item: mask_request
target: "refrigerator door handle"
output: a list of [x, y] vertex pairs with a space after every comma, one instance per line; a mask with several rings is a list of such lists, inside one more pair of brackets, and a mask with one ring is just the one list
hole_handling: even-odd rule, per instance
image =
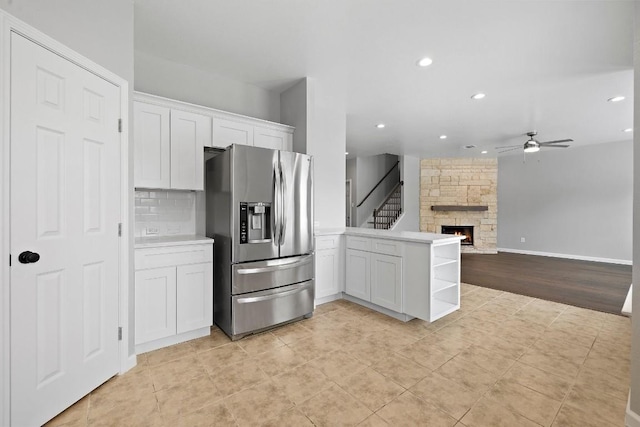
[[282, 214], [281, 218], [282, 218], [280, 235], [280, 245], [283, 245], [285, 241], [286, 231], [288, 219], [287, 216], [286, 198], [287, 190], [286, 178], [282, 172], [282, 166], [280, 162], [281, 184], [282, 210]]
[[280, 192], [281, 185], [280, 180], [279, 163], [273, 170], [273, 199], [272, 203], [273, 211], [271, 216], [272, 230], [272, 234], [273, 242], [279, 246], [280, 244], [280, 228], [281, 222], [279, 218], [280, 214], [280, 208], [279, 204], [281, 199]]

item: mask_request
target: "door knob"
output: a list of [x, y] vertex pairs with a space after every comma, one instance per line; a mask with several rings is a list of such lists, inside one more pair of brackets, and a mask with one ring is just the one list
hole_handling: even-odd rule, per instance
[[25, 251], [20, 254], [18, 258], [19, 262], [24, 264], [33, 263], [37, 262], [40, 258], [40, 255], [37, 253], [29, 251]]

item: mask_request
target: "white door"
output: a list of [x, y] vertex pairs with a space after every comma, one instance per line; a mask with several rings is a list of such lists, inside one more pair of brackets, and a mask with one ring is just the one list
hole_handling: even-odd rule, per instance
[[203, 263], [183, 266], [177, 266], [177, 280], [176, 291], [177, 297], [176, 332], [181, 333], [190, 331], [205, 327], [211, 326], [213, 318], [213, 263]]
[[204, 145], [211, 145], [211, 123], [210, 118], [202, 115], [176, 110], [171, 110], [170, 127], [171, 177], [170, 181], [171, 187], [175, 189], [198, 190], [204, 190], [204, 176], [203, 172], [204, 156]]
[[[40, 425], [53, 417], [119, 371], [118, 321], [119, 253], [118, 227], [120, 204], [120, 137], [118, 131], [120, 96], [119, 88], [17, 34], [11, 34], [11, 242], [12, 265], [11, 270], [11, 424], [17, 426]], [[27, 251], [39, 254], [39, 262], [19, 263], [19, 254]]]
[[169, 189], [171, 184], [170, 178], [171, 168], [170, 127], [170, 108], [162, 107], [134, 101], [133, 105], [134, 135], [134, 187]]
[[316, 300], [339, 293], [339, 260], [340, 252], [338, 248], [333, 248], [331, 249], [317, 250], [315, 259], [316, 267], [315, 271], [316, 273], [316, 284], [315, 296]]

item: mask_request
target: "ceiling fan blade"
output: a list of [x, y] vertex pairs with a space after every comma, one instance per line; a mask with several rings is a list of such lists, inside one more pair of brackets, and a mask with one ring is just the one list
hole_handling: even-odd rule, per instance
[[541, 144], [542, 147], [549, 148], [567, 148], [571, 146], [567, 145], [545, 145]]
[[[516, 150], [518, 149], [522, 149], [522, 147], [520, 146], [515, 146], [517, 147], [507, 149], [502, 151], [497, 152], [499, 153], [503, 153]], [[507, 148], [505, 147], [504, 147], [502, 148]]]
[[522, 147], [522, 144], [517, 145], [507, 146], [493, 147], [496, 149], [504, 149], [518, 147]]
[[541, 142], [539, 144], [541, 145], [552, 144], [568, 142], [572, 142], [574, 140], [570, 139], [563, 139], [561, 140], [557, 140]]

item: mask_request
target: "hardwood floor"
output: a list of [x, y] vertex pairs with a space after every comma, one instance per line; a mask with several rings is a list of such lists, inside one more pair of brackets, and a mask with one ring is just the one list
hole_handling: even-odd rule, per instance
[[461, 277], [462, 282], [515, 293], [619, 315], [631, 282], [631, 266], [548, 257], [506, 253], [496, 254], [462, 254]]

